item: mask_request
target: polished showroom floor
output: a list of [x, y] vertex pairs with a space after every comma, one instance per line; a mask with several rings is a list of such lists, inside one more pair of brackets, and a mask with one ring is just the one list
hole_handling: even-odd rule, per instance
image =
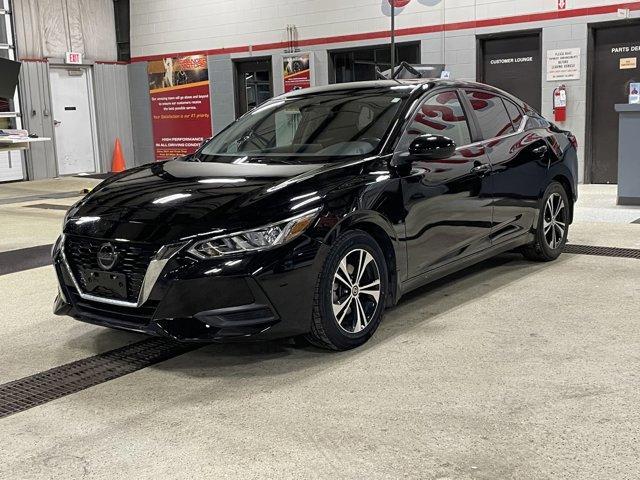
[[[410, 294], [386, 316], [374, 338], [362, 348], [339, 354], [280, 343], [205, 346], [28, 409], [0, 418], [0, 478], [169, 478], [504, 479], [640, 479], [640, 260], [632, 258], [566, 253], [553, 264], [528, 263], [515, 253], [502, 256]], [[0, 185], [0, 293], [2, 344], [0, 351], [0, 407], [11, 400], [2, 397], [3, 385], [144, 340], [143, 336], [104, 329], [50, 313], [56, 289], [54, 273], [46, 263], [47, 247], [57, 238], [65, 207], [76, 201], [79, 191], [96, 181], [75, 179]], [[640, 249], [640, 208], [615, 207], [615, 186], [583, 186], [570, 244]]]

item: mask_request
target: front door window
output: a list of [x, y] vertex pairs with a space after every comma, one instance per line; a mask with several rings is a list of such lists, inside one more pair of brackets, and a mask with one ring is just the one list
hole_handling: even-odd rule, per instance
[[401, 140], [398, 147], [398, 151], [407, 151], [412, 141], [418, 136], [428, 134], [445, 136], [453, 140], [457, 146], [463, 146], [471, 143], [470, 129], [458, 95], [455, 91], [445, 91], [431, 96], [419, 107]]

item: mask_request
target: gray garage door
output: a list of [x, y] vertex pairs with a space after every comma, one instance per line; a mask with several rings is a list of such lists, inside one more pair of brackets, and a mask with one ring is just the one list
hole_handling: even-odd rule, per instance
[[478, 80], [502, 89], [514, 95], [527, 103], [540, 112], [542, 91], [542, 69], [539, 32], [525, 33], [493, 38], [480, 38], [478, 70]]
[[640, 24], [598, 28], [593, 30], [594, 50], [592, 56], [593, 60], [589, 65], [592, 80], [592, 107], [590, 117], [591, 145], [590, 170], [592, 183], [617, 183], [618, 131], [618, 115], [614, 107], [616, 103], [628, 103], [629, 83], [640, 81]]

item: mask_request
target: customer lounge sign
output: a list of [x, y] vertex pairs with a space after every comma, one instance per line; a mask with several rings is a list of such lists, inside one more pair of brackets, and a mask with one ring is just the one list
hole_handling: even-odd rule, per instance
[[203, 140], [212, 136], [211, 114], [207, 60], [205, 55], [194, 55], [192, 56], [166, 58], [149, 62], [148, 67], [148, 76], [151, 100], [151, 109], [154, 141], [155, 157], [158, 160], [180, 156], [195, 152]]

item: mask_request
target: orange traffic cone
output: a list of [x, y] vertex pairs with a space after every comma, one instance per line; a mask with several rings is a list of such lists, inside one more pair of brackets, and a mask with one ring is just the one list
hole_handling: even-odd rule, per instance
[[124, 171], [126, 168], [125, 160], [122, 151], [121, 144], [119, 138], [116, 138], [115, 145], [112, 158], [112, 172], [116, 173]]

